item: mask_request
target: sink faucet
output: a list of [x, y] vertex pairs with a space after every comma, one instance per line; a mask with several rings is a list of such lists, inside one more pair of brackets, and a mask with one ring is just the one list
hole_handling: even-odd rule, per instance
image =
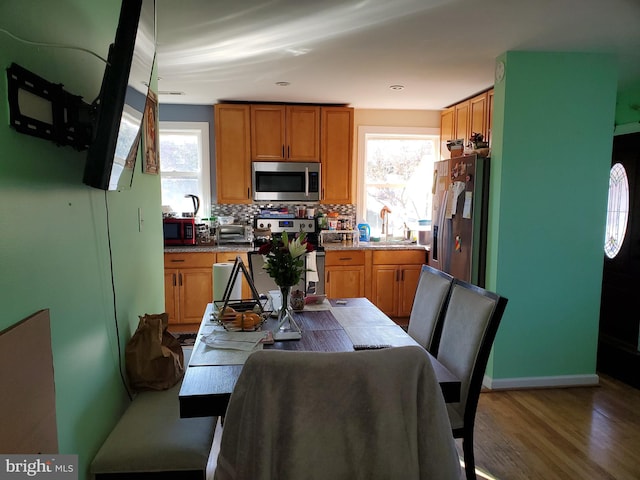
[[382, 229], [381, 233], [386, 236], [385, 237], [385, 241], [388, 240], [388, 216], [391, 212], [391, 211], [385, 204], [381, 210], [380, 215], [380, 216], [382, 220]]

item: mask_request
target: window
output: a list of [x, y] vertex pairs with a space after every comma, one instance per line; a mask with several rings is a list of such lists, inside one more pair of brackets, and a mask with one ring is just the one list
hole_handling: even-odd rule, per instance
[[198, 195], [200, 201], [200, 207], [199, 216], [208, 217], [210, 212], [209, 143], [208, 129], [210, 125], [206, 122], [160, 122], [159, 138], [160, 150], [160, 163], [162, 198], [162, 206], [168, 205], [176, 213], [193, 212], [193, 204], [190, 198], [184, 198], [188, 194]]
[[417, 230], [418, 219], [431, 219], [433, 168], [433, 164], [439, 157], [439, 129], [425, 128], [380, 127], [359, 127], [359, 170], [358, 195], [359, 201], [358, 222], [362, 219], [371, 226], [372, 236], [380, 234], [382, 226], [380, 212], [385, 205], [392, 211], [389, 217], [389, 233], [395, 236], [402, 236], [404, 225], [413, 230]]
[[614, 258], [619, 252], [623, 243], [625, 236], [629, 211], [629, 187], [627, 175], [624, 167], [619, 163], [615, 163], [611, 169], [610, 176], [606, 228], [606, 232], [604, 250], [608, 258]]

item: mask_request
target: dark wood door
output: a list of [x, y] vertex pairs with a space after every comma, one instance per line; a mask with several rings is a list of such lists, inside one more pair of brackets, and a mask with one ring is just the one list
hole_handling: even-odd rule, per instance
[[626, 171], [629, 184], [629, 215], [626, 233], [619, 253], [613, 258], [604, 257], [598, 357], [598, 368], [602, 371], [640, 388], [640, 366], [639, 337], [640, 317], [638, 303], [640, 291], [640, 156], [638, 148], [640, 141], [640, 133], [616, 136], [614, 140], [612, 166], [620, 162]]

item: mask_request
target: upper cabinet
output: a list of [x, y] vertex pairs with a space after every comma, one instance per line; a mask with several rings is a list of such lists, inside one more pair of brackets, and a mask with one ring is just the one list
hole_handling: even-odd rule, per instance
[[216, 104], [214, 108], [215, 134], [217, 202], [233, 204], [251, 203], [251, 176], [250, 109], [249, 105], [235, 104]]
[[456, 114], [455, 105], [446, 109], [441, 112], [441, 141], [445, 141], [457, 139], [456, 138], [455, 120]]
[[352, 160], [353, 144], [353, 108], [347, 107], [321, 107], [321, 169], [321, 180], [322, 186], [321, 203], [330, 204], [348, 204], [353, 203], [353, 164]]
[[255, 161], [300, 161], [305, 162], [320, 161], [320, 107], [314, 106], [288, 105], [264, 105], [256, 104], [250, 106], [251, 118], [251, 158]]
[[217, 202], [232, 204], [252, 203], [251, 161], [321, 162], [321, 204], [352, 204], [354, 195], [353, 134], [354, 109], [347, 107], [292, 105], [236, 104], [215, 104], [215, 138]]
[[471, 137], [474, 133], [481, 133], [485, 139], [488, 134], [487, 122], [488, 92], [485, 92], [469, 100], [469, 126], [467, 133], [466, 141], [469, 141]]
[[490, 136], [492, 107], [493, 99], [493, 89], [491, 89], [471, 98], [458, 103], [446, 109], [441, 112], [441, 141], [445, 142], [448, 140], [463, 139], [466, 146], [469, 142], [473, 133], [481, 133], [487, 142]]
[[469, 117], [470, 107], [470, 101], [468, 100], [455, 105], [455, 123], [456, 139], [464, 139], [464, 146], [468, 143], [470, 136], [470, 121]]

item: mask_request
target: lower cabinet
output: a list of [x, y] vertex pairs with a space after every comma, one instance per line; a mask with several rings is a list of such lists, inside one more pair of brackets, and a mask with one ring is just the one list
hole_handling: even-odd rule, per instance
[[422, 265], [426, 263], [426, 252], [418, 250], [379, 250], [372, 253], [372, 302], [381, 310], [390, 317], [409, 317], [410, 315]]
[[216, 261], [216, 254], [212, 252], [195, 252], [191, 253], [165, 253], [164, 257], [165, 267], [164, 273], [165, 295], [165, 309], [169, 316], [169, 324], [199, 324], [208, 303], [211, 303], [213, 291], [212, 266]]
[[[426, 263], [426, 252], [422, 250], [390, 250], [327, 250], [325, 258], [325, 292], [329, 298], [346, 298], [367, 297], [386, 314], [391, 317], [409, 317], [422, 265]], [[165, 253], [165, 308], [171, 324], [199, 324], [208, 303], [212, 301], [213, 290], [212, 267], [214, 263], [233, 263], [239, 255], [248, 269], [247, 253], [243, 251], [230, 251], [226, 252], [207, 252]], [[242, 294], [243, 299], [251, 298], [251, 292], [248, 284], [243, 277]]]
[[365, 296], [365, 256], [363, 250], [341, 250], [339, 251], [327, 251], [325, 255], [325, 292], [329, 298], [352, 298]]

